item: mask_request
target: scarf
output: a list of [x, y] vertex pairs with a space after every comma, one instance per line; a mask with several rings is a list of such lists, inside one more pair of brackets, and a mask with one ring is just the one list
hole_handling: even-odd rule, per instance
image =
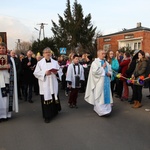
[[10, 63], [10, 77], [9, 90], [9, 112], [13, 110], [13, 100], [14, 86], [14, 74], [13, 63], [14, 62]]
[[[104, 70], [105, 70], [104, 84], [104, 103], [106, 104], [110, 104], [110, 76], [109, 78], [106, 74], [108, 73], [108, 67], [106, 66]], [[105, 62], [105, 60], [101, 60], [101, 63], [102, 67]]]

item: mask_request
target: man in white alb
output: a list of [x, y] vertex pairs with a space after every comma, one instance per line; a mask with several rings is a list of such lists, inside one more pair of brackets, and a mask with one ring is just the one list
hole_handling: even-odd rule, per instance
[[51, 58], [52, 52], [51, 54], [51, 49], [47, 47], [43, 50], [43, 54], [44, 58], [39, 61], [38, 62], [35, 69], [34, 74], [36, 78], [37, 78], [39, 83], [39, 87], [41, 98], [42, 110], [43, 114], [43, 118], [44, 118], [46, 123], [49, 123], [51, 118], [53, 117], [59, 112], [61, 108], [60, 106], [60, 102], [58, 96], [58, 83], [56, 74], [59, 69], [59, 65], [57, 61]]
[[110, 87], [110, 83], [111, 77], [110, 79], [112, 72], [111, 67], [108, 62], [105, 61], [105, 58], [106, 54], [104, 50], [98, 50], [97, 52], [98, 58], [95, 59], [92, 63], [89, 74], [87, 86], [85, 94], [85, 101], [86, 101], [91, 104], [94, 105], [94, 111], [100, 116], [106, 115], [111, 113], [112, 109], [112, 104], [113, 102]]

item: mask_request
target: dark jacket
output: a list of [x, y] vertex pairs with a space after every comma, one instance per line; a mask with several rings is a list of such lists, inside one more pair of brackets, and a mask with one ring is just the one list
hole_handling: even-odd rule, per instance
[[144, 76], [145, 77], [146, 70], [147, 66], [147, 60], [145, 59], [141, 61], [142, 60], [139, 61], [138, 59], [136, 62], [136, 67], [133, 73], [133, 74], [136, 80], [137, 79], [138, 79], [139, 76]]
[[[37, 60], [36, 59], [31, 57], [31, 61], [30, 59], [31, 65], [29, 66], [27, 65], [29, 61], [29, 59], [28, 58], [24, 58], [22, 61], [23, 76], [23, 80], [24, 79], [23, 81], [26, 83], [33, 83], [34, 79], [34, 75], [33, 74], [34, 70], [37, 63]], [[34, 69], [32, 69], [33, 67]]]
[[148, 58], [147, 61], [147, 66], [145, 74], [145, 77], [148, 77], [150, 73], [150, 58]]
[[138, 58], [138, 53], [142, 50], [138, 50], [134, 55], [132, 58], [131, 62], [130, 63], [126, 72], [128, 78], [130, 78], [132, 75], [134, 71], [136, 66], [136, 62]]
[[21, 69], [21, 64], [20, 59], [15, 57], [14, 59], [17, 73], [17, 81], [21, 80], [20, 79]]
[[[14, 57], [14, 61], [16, 69], [17, 75], [17, 81], [21, 80], [20, 79], [21, 67], [21, 63], [19, 59], [20, 58]], [[9, 59], [12, 57], [8, 56], [8, 61], [12, 66], [12, 61]]]

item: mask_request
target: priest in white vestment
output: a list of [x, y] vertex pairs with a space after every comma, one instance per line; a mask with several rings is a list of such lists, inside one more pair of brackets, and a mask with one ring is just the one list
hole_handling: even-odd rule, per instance
[[52, 53], [50, 48], [46, 48], [43, 50], [43, 54], [44, 58], [39, 61], [38, 62], [35, 69], [34, 73], [33, 73], [38, 80], [39, 84], [39, 92], [40, 90], [42, 108], [43, 118], [44, 118], [46, 123], [49, 123], [51, 118], [55, 116], [61, 108], [60, 107], [60, 102], [58, 96], [58, 82], [57, 77], [56, 75], [60, 67], [57, 61], [51, 58]]
[[94, 111], [100, 116], [106, 115], [111, 113], [112, 109], [112, 104], [113, 102], [110, 88], [110, 84], [111, 76], [112, 72], [110, 64], [106, 61], [105, 60], [106, 52], [103, 50], [98, 50], [97, 54], [98, 56], [92, 63], [89, 74], [86, 90], [85, 95], [85, 101], [86, 101], [91, 104], [94, 105]]
[[[0, 70], [0, 121], [7, 120], [9, 118], [11, 118], [11, 112], [13, 111], [18, 112], [18, 102], [17, 85], [17, 80], [16, 69], [14, 61], [12, 57], [11, 57], [7, 60], [8, 62], [7, 68]], [[6, 55], [6, 44], [4, 43], [0, 43], [0, 53], [1, 55], [4, 54]], [[8, 73], [8, 69], [10, 70]]]

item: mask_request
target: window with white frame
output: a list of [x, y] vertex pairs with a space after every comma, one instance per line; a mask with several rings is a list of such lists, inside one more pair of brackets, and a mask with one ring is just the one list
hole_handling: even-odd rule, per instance
[[105, 44], [104, 46], [103, 44], [103, 49], [106, 51], [110, 50], [111, 46], [111, 44]]
[[134, 50], [137, 50], [137, 43], [134, 43]]
[[138, 42], [138, 50], [142, 49], [141, 48], [141, 42]]

